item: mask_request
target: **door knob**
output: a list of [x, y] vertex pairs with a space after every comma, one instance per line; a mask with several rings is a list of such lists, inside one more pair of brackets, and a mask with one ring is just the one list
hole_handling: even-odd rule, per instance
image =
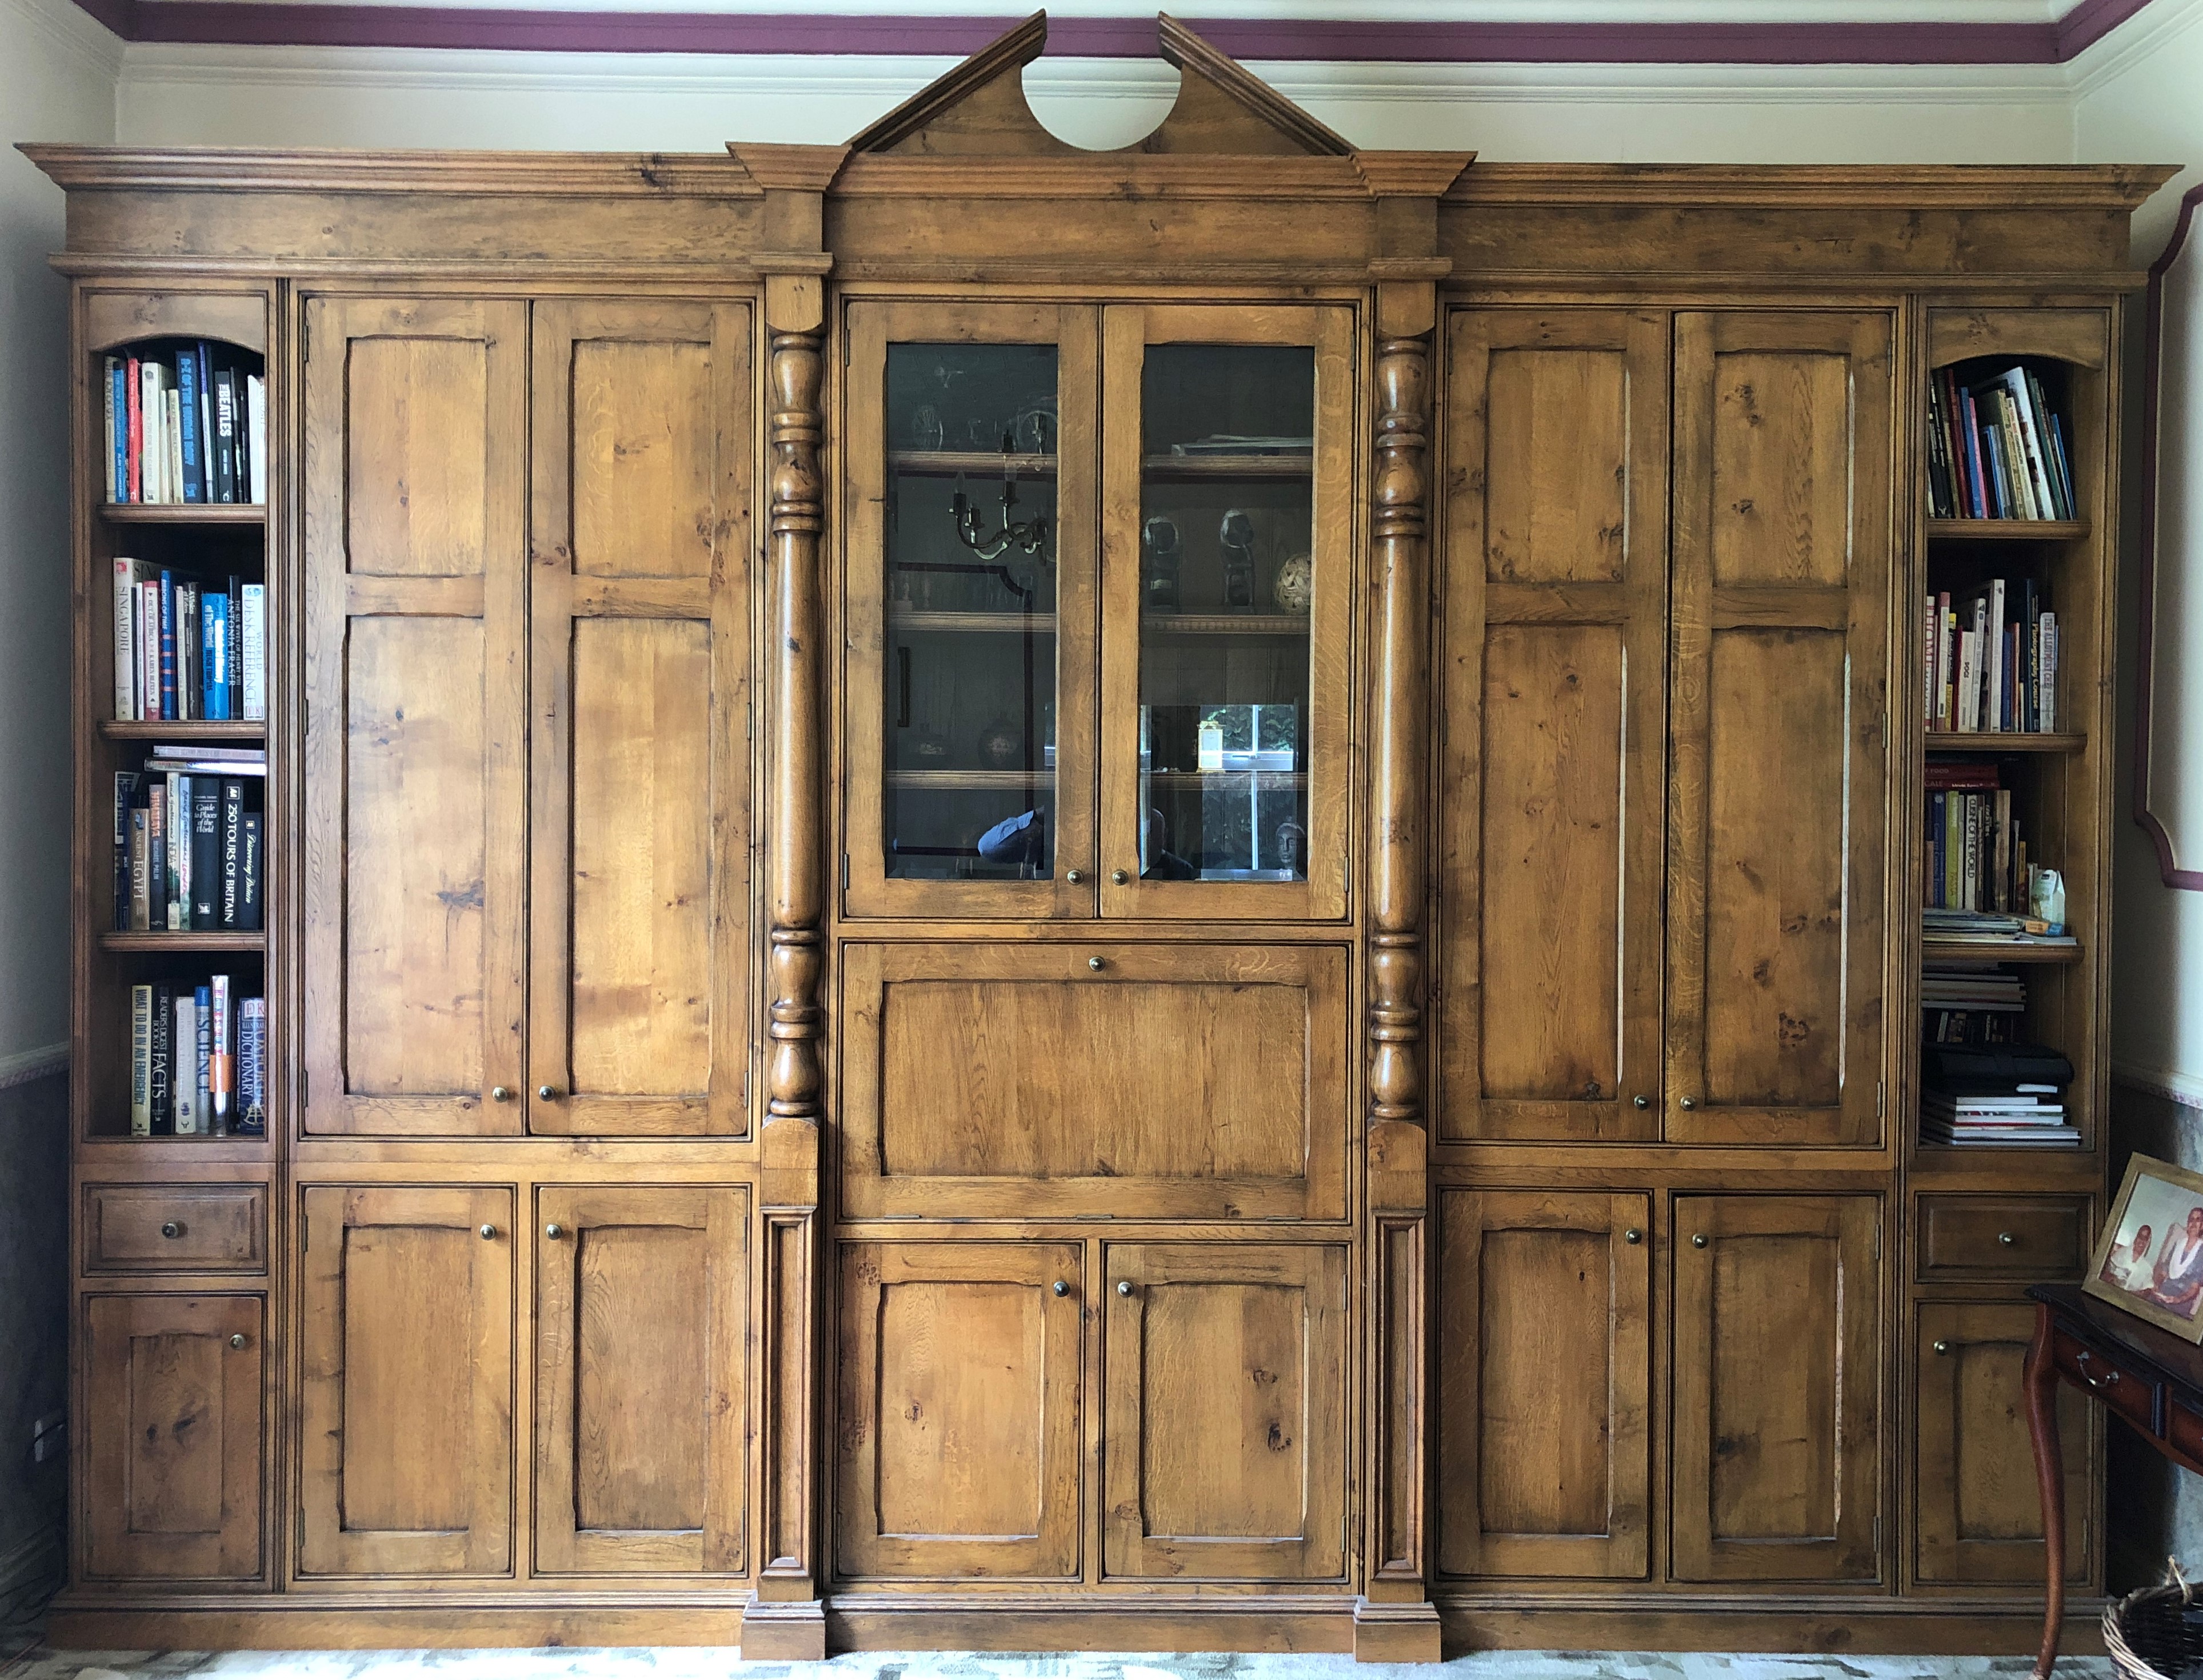
[[564, 1235], [564, 1229], [558, 1222], [547, 1223], [545, 1228], [545, 1235], [551, 1240], [558, 1240]]
[[1709, 1238], [1703, 1233], [1692, 1235], [1691, 1241], [1694, 1248], [1703, 1249], [1709, 1246]]
[[1058, 1297], [1066, 1296], [1070, 1289], [1067, 1282], [1058, 1279], [1052, 1285], [1052, 1293]]
[[162, 1236], [167, 1239], [176, 1239], [181, 1236], [184, 1228], [179, 1222], [168, 1221], [162, 1223], [160, 1229]]
[[1127, 884], [1131, 879], [1129, 872], [1122, 868], [1112, 871], [1112, 880], [1113, 883], [1120, 886]]
[[1686, 1111], [1694, 1110], [1697, 1105], [1695, 1099], [1690, 1096], [1683, 1096], [1679, 1099], [1680, 1106]]
[[1106, 959], [1099, 955], [1088, 958], [1088, 965], [1090, 970], [1099, 972], [1106, 968]]
[[1939, 1339], [1933, 1343], [1933, 1351], [1939, 1355], [1946, 1355], [1951, 1352], [1952, 1345], [1947, 1340]]
[[2007, 1231], [1999, 1233], [1997, 1240], [2000, 1245], [2006, 1247], [2017, 1246], [2018, 1239], [2015, 1233]]
[[492, 1088], [491, 1094], [493, 1100], [499, 1102], [510, 1101], [512, 1093], [510, 1088], [501, 1084]]
[[1116, 1290], [1120, 1297], [1130, 1297], [1133, 1292], [1133, 1285], [1128, 1281], [1119, 1281], [1116, 1286]]
[[1641, 1242], [1642, 1234], [1639, 1229], [1631, 1228], [1625, 1229], [1624, 1235], [1625, 1242], [1631, 1245], [1636, 1245]]
[[1639, 1093], [1633, 1098], [1633, 1105], [1639, 1111], [1649, 1109], [1651, 1103], [1650, 1097]]
[[483, 1240], [487, 1241], [493, 1240], [497, 1234], [495, 1225], [485, 1223], [479, 1229], [479, 1234]]
[[1077, 884], [1082, 882], [1084, 878], [1083, 872], [1077, 869], [1068, 869], [1066, 873], [1066, 879], [1069, 883]]
[[555, 1099], [558, 1093], [555, 1087], [546, 1084], [538, 1087], [538, 1097], [546, 1100]]
[[234, 1349], [241, 1349], [246, 1346], [247, 1339], [243, 1333], [234, 1333], [229, 1339], [229, 1345]]

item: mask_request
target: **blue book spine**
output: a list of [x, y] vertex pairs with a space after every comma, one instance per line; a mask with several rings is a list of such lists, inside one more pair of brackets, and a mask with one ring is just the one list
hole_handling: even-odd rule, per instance
[[112, 501], [120, 504], [130, 500], [128, 480], [129, 430], [128, 421], [129, 407], [127, 359], [118, 356], [109, 380], [115, 420]]
[[186, 350], [177, 357], [178, 402], [184, 481], [182, 499], [189, 504], [205, 500], [201, 453], [198, 389], [198, 364], [196, 351]]
[[1992, 490], [1989, 510], [1985, 516], [1993, 518], [2011, 517], [2013, 504], [2011, 498], [2005, 465], [1999, 448], [1997, 433], [1993, 424], [1985, 423], [1980, 428], [1982, 452], [1988, 469]]
[[231, 678], [229, 671], [228, 596], [219, 592], [205, 596], [201, 608], [203, 657], [202, 668], [204, 674], [204, 716], [211, 721], [228, 721], [231, 717]]
[[175, 627], [174, 587], [172, 572], [163, 569], [160, 579], [159, 610], [159, 641], [160, 720], [174, 721], [180, 717], [178, 704], [178, 665]]

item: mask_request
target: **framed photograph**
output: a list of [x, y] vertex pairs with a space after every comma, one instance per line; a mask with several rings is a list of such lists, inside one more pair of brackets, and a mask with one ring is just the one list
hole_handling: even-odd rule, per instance
[[2133, 1157], [2083, 1282], [2086, 1292], [2169, 1330], [2189, 1342], [2203, 1345], [2203, 1176], [2138, 1153]]

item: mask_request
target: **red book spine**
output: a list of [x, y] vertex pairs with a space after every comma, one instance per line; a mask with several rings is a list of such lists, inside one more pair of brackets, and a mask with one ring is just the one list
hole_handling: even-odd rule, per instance
[[134, 504], [142, 501], [141, 470], [143, 440], [143, 421], [140, 396], [140, 363], [135, 356], [127, 358], [127, 500]]

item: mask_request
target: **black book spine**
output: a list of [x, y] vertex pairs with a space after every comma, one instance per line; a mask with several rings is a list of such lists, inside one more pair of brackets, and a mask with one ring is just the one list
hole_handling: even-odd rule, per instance
[[231, 779], [221, 784], [221, 846], [219, 926], [227, 930], [240, 927], [240, 860], [244, 814], [242, 782]]
[[130, 841], [131, 831], [130, 811], [137, 799], [139, 777], [137, 772], [116, 772], [115, 777], [114, 822], [114, 907], [112, 921], [115, 931], [128, 931], [130, 924]]
[[211, 929], [220, 927], [220, 900], [221, 787], [210, 777], [198, 777], [193, 780], [191, 816], [192, 873], [191, 927], [194, 929]]
[[216, 369], [214, 377], [215, 406], [214, 459], [216, 500], [224, 503], [236, 502], [234, 469], [235, 407], [236, 392], [233, 369], [226, 367]]
[[171, 1055], [174, 1002], [174, 986], [164, 982], [155, 985], [149, 1073], [149, 1092], [151, 1135], [174, 1135], [174, 1114], [170, 1086]]
[[239, 874], [239, 928], [245, 930], [258, 930], [263, 927], [262, 904], [263, 885], [262, 833], [263, 817], [259, 812], [245, 811], [241, 819]]

